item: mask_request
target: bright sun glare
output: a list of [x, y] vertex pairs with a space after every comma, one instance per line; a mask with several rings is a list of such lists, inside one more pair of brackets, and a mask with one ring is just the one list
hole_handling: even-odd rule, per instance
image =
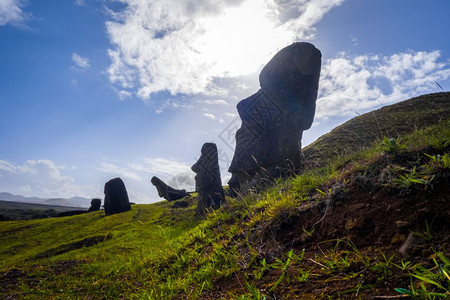
[[288, 32], [277, 24], [278, 20], [269, 9], [267, 2], [258, 0], [250, 0], [245, 2], [239, 7], [231, 7], [224, 11], [221, 15], [212, 17], [204, 18], [201, 22], [202, 27], [205, 28], [204, 34], [198, 37], [194, 45], [196, 50], [200, 53], [202, 57], [211, 67], [210, 72], [213, 74], [232, 77], [249, 74], [256, 71], [270, 59], [274, 55], [276, 51], [292, 42], [292, 34]]

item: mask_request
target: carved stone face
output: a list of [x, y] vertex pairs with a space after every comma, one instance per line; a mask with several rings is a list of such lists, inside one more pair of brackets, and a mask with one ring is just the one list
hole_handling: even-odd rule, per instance
[[196, 185], [196, 190], [209, 188], [211, 186], [215, 186], [219, 184], [221, 188], [221, 184], [220, 173], [218, 163], [218, 155], [217, 146], [213, 143], [205, 143], [202, 147], [201, 151], [201, 155], [197, 162], [191, 167], [192, 171], [196, 173], [195, 179]]
[[158, 178], [159, 177], [153, 176], [151, 179], [151, 183], [156, 187], [158, 194], [159, 197], [163, 197], [166, 195], [167, 191], [167, 185]]
[[198, 214], [203, 215], [206, 213], [209, 208], [218, 209], [223, 201], [224, 199], [224, 192], [222, 186], [218, 161], [218, 155], [217, 146], [213, 143], [206, 143], [202, 146], [201, 155], [198, 161], [191, 167], [192, 171], [196, 173], [195, 179], [196, 183], [196, 190], [198, 193], [198, 202], [196, 210]]
[[233, 173], [245, 172], [250, 173], [266, 168], [277, 167], [284, 167], [288, 165], [300, 166], [300, 156], [302, 132], [310, 127], [314, 117], [320, 71], [321, 53], [313, 45], [306, 43], [296, 43], [281, 50], [274, 57], [263, 69], [260, 75], [260, 81], [261, 89], [253, 95], [239, 102], [237, 108], [242, 121], [241, 127], [236, 134], [236, 150], [229, 171]]

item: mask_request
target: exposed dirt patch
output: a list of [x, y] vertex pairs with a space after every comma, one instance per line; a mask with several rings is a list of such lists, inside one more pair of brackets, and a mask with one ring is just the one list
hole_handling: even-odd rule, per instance
[[[392, 165], [396, 168], [411, 169], [428, 161], [423, 152], [405, 153], [384, 156], [370, 163], [363, 172], [352, 170], [350, 165], [344, 175], [324, 188], [330, 192], [325, 196], [319, 194], [302, 203], [295, 212], [290, 211], [267, 223], [263, 222], [233, 238], [235, 243], [247, 239], [254, 251], [258, 251], [259, 257], [255, 262], [245, 261], [241, 262], [247, 267], [227, 278], [219, 278], [212, 290], [203, 292], [201, 299], [227, 298], [226, 293], [242, 294], [261, 293], [272, 299], [320, 299], [328, 297], [346, 299], [376, 299], [380, 296], [393, 297], [403, 297], [394, 289], [410, 287], [410, 277], [408, 272], [400, 272], [398, 267], [394, 267], [392, 263], [409, 262], [410, 266], [418, 264], [430, 268], [434, 267], [433, 258], [438, 251], [446, 256], [450, 258], [450, 178], [446, 170], [439, 171], [429, 185], [417, 184], [405, 189], [386, 183], [399, 173], [386, 174], [386, 166]], [[284, 271], [280, 258], [286, 259], [286, 253], [292, 249], [298, 254], [305, 250], [303, 260], [295, 266], [288, 265]], [[255, 272], [263, 258], [268, 264], [280, 266], [268, 268], [261, 278], [256, 278]], [[249, 245], [242, 241], [240, 252], [244, 257], [249, 250]], [[307, 280], [299, 279], [305, 270], [309, 274]], [[429, 148], [429, 154], [436, 154], [439, 152]], [[333, 267], [332, 263], [349, 265]], [[448, 152], [448, 146], [443, 152]]]
[[27, 225], [20, 227], [14, 228], [7, 231], [4, 231], [0, 233], [0, 238], [1, 240], [2, 236], [7, 236], [12, 234], [15, 233], [22, 231], [27, 230], [34, 227], [39, 226], [36, 224], [30, 224], [32, 225]]
[[34, 259], [48, 258], [49, 257], [58, 255], [74, 250], [86, 247], [90, 247], [102, 242], [103, 242], [111, 238], [113, 234], [109, 233], [105, 236], [96, 236], [90, 237], [71, 243], [62, 245], [39, 254], [34, 257]]

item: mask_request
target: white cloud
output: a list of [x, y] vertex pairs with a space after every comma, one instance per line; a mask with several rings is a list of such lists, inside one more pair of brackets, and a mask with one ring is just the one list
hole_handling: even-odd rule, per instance
[[89, 59], [85, 57], [83, 57], [76, 53], [73, 53], [72, 56], [72, 60], [77, 66], [83, 70], [85, 70], [89, 68], [90, 66]]
[[19, 194], [26, 196], [34, 196], [50, 198], [59, 197], [68, 197], [77, 196], [92, 197], [99, 194], [100, 187], [93, 185], [80, 185], [75, 183], [73, 177], [69, 176], [65, 167], [57, 164], [50, 160], [29, 160], [22, 164], [22, 165], [2, 160], [0, 160], [0, 175], [3, 179], [0, 183], [0, 190], [6, 191]]
[[101, 171], [112, 175], [113, 176], [117, 177], [121, 177], [133, 180], [135, 180], [140, 181], [144, 179], [138, 174], [132, 170], [128, 167], [121, 167], [111, 163], [106, 162], [102, 162], [100, 166], [96, 170]]
[[86, 2], [83, 0], [75, 0], [74, 3], [75, 5], [81, 7], [86, 6]]
[[215, 99], [217, 100], [206, 100], [202, 101], [206, 104], [213, 105], [228, 105], [228, 104], [225, 100], [219, 99]]
[[215, 120], [216, 118], [217, 117], [213, 114], [209, 113], [204, 113], [204, 116], [212, 120]]
[[166, 110], [177, 110], [181, 109], [184, 110], [188, 110], [193, 108], [193, 105], [189, 103], [185, 100], [181, 98], [177, 99], [170, 98], [163, 101], [155, 112], [159, 114]]
[[174, 176], [182, 173], [192, 173], [191, 166], [179, 161], [162, 158], [148, 158], [143, 162], [145, 162], [140, 168], [148, 173], [153, 174], [157, 174]]
[[132, 93], [129, 92], [124, 90], [122, 90], [118, 92], [118, 95], [120, 99], [121, 100], [123, 101], [129, 98], [131, 98], [132, 94]]
[[334, 7], [342, 4], [346, 0], [328, 0], [304, 1], [288, 0], [289, 1], [279, 0], [279, 5], [280, 9], [278, 11], [281, 17], [283, 17], [283, 13], [286, 15], [291, 16], [286, 23], [286, 28], [293, 32], [297, 40], [308, 39], [312, 39], [315, 35], [315, 30], [314, 25], [318, 23], [326, 13]]
[[107, 71], [110, 81], [119, 86], [130, 90], [143, 99], [148, 99], [151, 94], [161, 91], [169, 91], [172, 95], [185, 94], [225, 95], [227, 91], [217, 85], [213, 79], [242, 76], [255, 72], [280, 49], [296, 40], [312, 38], [314, 34], [314, 25], [332, 8], [341, 4], [344, 0], [298, 0], [294, 1], [226, 0], [212, 1], [176, 0], [156, 0], [152, 1], [122, 0], [126, 5], [125, 11], [111, 11], [112, 20], [106, 23], [107, 31], [113, 47], [108, 52], [112, 62]]
[[428, 92], [436, 91], [435, 81], [450, 79], [450, 64], [446, 62], [438, 62], [441, 55], [439, 51], [425, 52], [410, 51], [406, 53], [400, 53], [389, 56], [367, 55], [355, 56], [353, 57], [343, 53], [338, 57], [324, 61], [322, 68], [317, 106], [316, 117], [318, 121], [333, 116], [354, 116], [355, 112], [360, 113], [366, 112], [378, 107], [410, 98]]
[[237, 118], [238, 116], [238, 114], [236, 113], [225, 112], [224, 114], [226, 117], [233, 118]]
[[130, 163], [124, 166], [119, 166], [115, 164], [107, 162], [102, 162], [99, 167], [96, 167], [97, 170], [108, 173], [115, 176], [119, 176], [130, 179], [140, 181], [144, 180], [144, 178], [155, 175], [168, 175], [173, 176], [181, 173], [192, 172], [189, 165], [179, 161], [171, 159], [161, 158], [153, 158], [149, 157], [140, 162], [136, 163]]
[[0, 0], [0, 26], [4, 25], [9, 24], [16, 26], [20, 26], [28, 18], [27, 14], [22, 11], [21, 7], [23, 6], [20, 0]]
[[18, 168], [16, 166], [11, 163], [8, 162], [3, 160], [0, 160], [0, 171], [1, 171], [16, 172], [14, 171]]

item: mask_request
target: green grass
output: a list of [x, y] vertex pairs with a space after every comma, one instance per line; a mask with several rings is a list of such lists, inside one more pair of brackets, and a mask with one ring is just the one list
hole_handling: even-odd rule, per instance
[[[0, 231], [1, 242], [0, 247], [0, 269], [4, 272], [17, 267], [26, 273], [18, 293], [24, 295], [33, 295], [41, 297], [54, 297], [84, 294], [97, 298], [103, 295], [113, 297], [129, 295], [139, 288], [135, 281], [145, 286], [148, 278], [152, 276], [145, 267], [145, 263], [151, 259], [165, 255], [180, 236], [194, 229], [201, 222], [194, 214], [193, 208], [181, 211], [170, 209], [168, 203], [159, 203], [151, 205], [133, 205], [132, 211], [106, 217], [103, 211], [69, 217], [9, 222], [3, 222]], [[41, 278], [37, 288], [31, 290], [28, 283], [32, 277]], [[82, 248], [76, 247], [79, 242], [90, 238], [95, 241], [93, 245], [86, 243]]]

